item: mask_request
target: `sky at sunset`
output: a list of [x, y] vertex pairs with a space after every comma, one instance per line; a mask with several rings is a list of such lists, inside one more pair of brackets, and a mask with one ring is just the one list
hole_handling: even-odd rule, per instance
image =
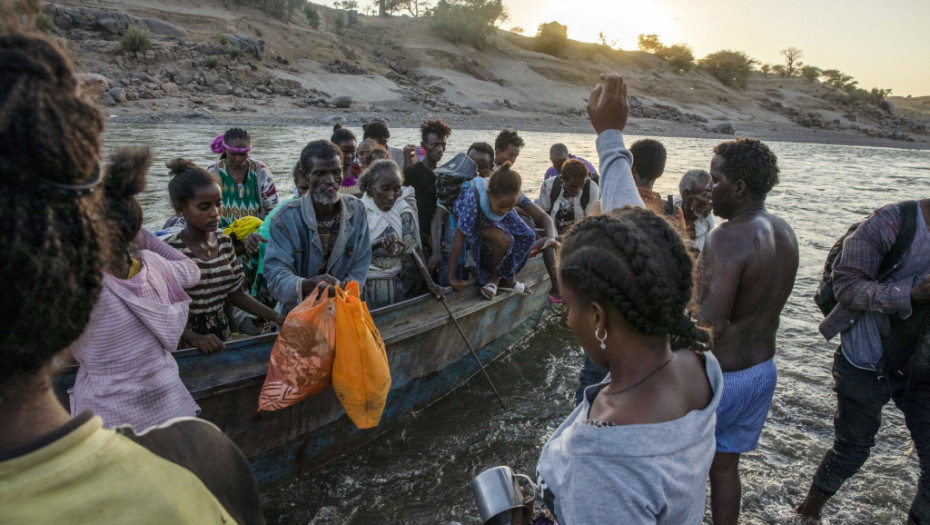
[[793, 46], [805, 52], [802, 62], [826, 69], [838, 69], [856, 78], [862, 88], [880, 87], [893, 89], [893, 95], [930, 95], [930, 0], [902, 0], [883, 2], [860, 0], [791, 0], [734, 2], [729, 0], [503, 0], [511, 17], [502, 27], [523, 26], [526, 36], [534, 36], [540, 23], [556, 20], [568, 27], [569, 38], [584, 41], [597, 41], [599, 32], [603, 31], [608, 41], [615, 40], [622, 49], [635, 50], [637, 34], [656, 33], [666, 45], [681, 42], [691, 45], [697, 58], [721, 49], [741, 50], [758, 60], [768, 63], [781, 63], [780, 50]]
[[[624, 50], [637, 50], [637, 35], [656, 33], [666, 45], [682, 42], [691, 45], [697, 58], [722, 49], [741, 50], [764, 63], [782, 63], [780, 50], [793, 46], [803, 50], [802, 62], [826, 69], [838, 69], [855, 78], [863, 88], [891, 88], [894, 95], [930, 95], [930, 0], [896, 0], [881, 2], [870, 0], [749, 0], [740, 2], [729, 0], [503, 0], [511, 18], [501, 28], [523, 27], [527, 36], [535, 36], [539, 24], [555, 20], [567, 26], [569, 38], [582, 41], [596, 42], [601, 31]], [[377, 3], [360, 0], [361, 6]]]

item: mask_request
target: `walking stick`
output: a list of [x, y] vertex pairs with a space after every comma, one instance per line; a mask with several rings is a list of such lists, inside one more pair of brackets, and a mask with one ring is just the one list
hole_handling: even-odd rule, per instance
[[462, 329], [450, 308], [446, 302], [444, 293], [433, 281], [428, 270], [416, 251], [411, 253], [413, 259], [424, 278], [429, 289], [442, 303], [459, 332], [486, 379], [490, 387], [494, 393], [502, 408], [505, 408], [505, 404], [473, 347], [468, 338]]

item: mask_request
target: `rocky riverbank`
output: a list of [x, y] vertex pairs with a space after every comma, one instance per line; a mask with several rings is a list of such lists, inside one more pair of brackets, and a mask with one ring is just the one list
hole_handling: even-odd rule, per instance
[[[830, 88], [798, 79], [755, 78], [745, 90], [733, 90], [702, 73], [673, 74], [653, 55], [637, 52], [602, 51], [558, 58], [531, 51], [522, 36], [500, 32], [494, 48], [481, 51], [454, 46], [430, 33], [423, 21], [405, 18], [381, 19], [356, 15], [340, 18], [349, 24], [340, 30], [330, 22], [346, 13], [319, 7], [324, 22], [319, 29], [273, 19], [248, 9], [229, 10], [218, 1], [195, 6], [168, 6], [147, 0], [93, 1], [45, 5], [50, 27], [46, 30], [74, 55], [85, 91], [101, 103], [112, 121], [133, 123], [213, 121], [246, 125], [310, 125], [357, 124], [381, 117], [395, 126], [414, 127], [427, 118], [442, 118], [458, 128], [590, 131], [583, 108], [597, 71], [619, 71], [632, 85], [630, 133], [700, 137], [755, 136], [765, 139], [918, 148], [928, 148], [930, 119], [895, 114], [892, 106], [882, 109], [843, 105]], [[122, 49], [120, 41], [135, 27], [146, 29], [151, 45], [136, 53]]]

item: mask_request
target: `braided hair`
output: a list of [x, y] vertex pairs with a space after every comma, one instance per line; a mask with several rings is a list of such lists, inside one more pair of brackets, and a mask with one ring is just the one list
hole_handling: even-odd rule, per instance
[[0, 37], [0, 247], [0, 303], [6, 316], [0, 335], [0, 402], [15, 388], [18, 381], [35, 376], [57, 353], [81, 336], [99, 292], [107, 237], [98, 219], [100, 190], [88, 184], [99, 178], [99, 148], [104, 119], [95, 105], [81, 96], [71, 64], [54, 46], [41, 37], [10, 34]]
[[647, 335], [670, 335], [672, 349], [687, 348], [704, 350], [710, 334], [696, 325], [684, 311], [692, 295], [692, 260], [675, 230], [665, 219], [646, 209], [626, 207], [609, 214], [585, 218], [573, 227], [562, 246], [559, 269], [561, 282], [570, 287], [584, 300], [614, 305], [636, 330]]
[[[228, 145], [234, 140], [242, 140], [250, 144], [251, 144], [250, 134], [245, 129], [236, 127], [235, 128], [231, 128], [226, 131], [223, 136], [223, 141]], [[226, 159], [227, 155], [225, 151], [221, 153], [220, 159]]]

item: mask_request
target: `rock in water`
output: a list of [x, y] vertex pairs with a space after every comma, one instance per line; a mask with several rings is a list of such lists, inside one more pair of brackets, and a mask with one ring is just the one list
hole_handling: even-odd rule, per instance
[[127, 101], [127, 97], [126, 93], [123, 88], [119, 87], [114, 87], [107, 92], [114, 102], [118, 103], [122, 103]]
[[338, 96], [329, 102], [337, 108], [341, 108], [343, 109], [351, 107], [354, 101], [351, 97], [347, 96]]
[[735, 135], [736, 131], [734, 126], [729, 122], [724, 122], [710, 129], [711, 132], [728, 135]]
[[108, 107], [117, 105], [113, 98], [108, 92], [104, 92], [101, 96], [101, 102], [103, 105]]

